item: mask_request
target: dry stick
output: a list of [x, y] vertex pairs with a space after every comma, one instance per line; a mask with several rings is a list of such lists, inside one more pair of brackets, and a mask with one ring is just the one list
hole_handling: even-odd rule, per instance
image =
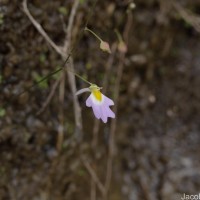
[[[112, 120], [111, 127], [109, 145], [109, 151], [107, 165], [106, 177], [105, 186], [105, 194], [104, 199], [107, 199], [108, 192], [110, 188], [111, 181], [112, 175], [113, 160], [114, 154], [114, 139], [116, 128], [117, 118], [117, 116], [115, 120]], [[123, 72], [125, 56], [125, 54], [126, 53], [122, 52], [120, 54], [120, 62], [118, 66], [116, 84], [115, 83], [114, 93], [115, 95], [114, 100], [115, 104], [114, 111], [116, 113], [116, 117], [117, 115], [118, 101], [120, 84]], [[132, 22], [132, 14], [130, 11], [128, 14], [128, 18], [127, 22], [125, 26], [124, 33], [125, 43], [128, 44], [128, 35]]]
[[[116, 46], [117, 47], [115, 43], [114, 43], [111, 48], [112, 54], [110, 54], [109, 58], [106, 64], [106, 68], [105, 75], [102, 86], [103, 88], [103, 92], [106, 93], [108, 85], [108, 80], [110, 73], [111, 67], [113, 64], [115, 54], [116, 50]], [[98, 135], [100, 124], [100, 120], [95, 119], [93, 130], [93, 135], [92, 146], [95, 147], [97, 146], [98, 139]]]
[[100, 181], [95, 172], [90, 165], [86, 159], [81, 157], [81, 159], [83, 163], [83, 164], [88, 171], [92, 178], [95, 183], [97, 184], [98, 188], [102, 194], [103, 196], [105, 193], [105, 189], [103, 185]]
[[[82, 131], [82, 123], [81, 110], [78, 101], [77, 97], [75, 94], [77, 90], [76, 87], [75, 78], [74, 73], [72, 76], [72, 73], [68, 71], [67, 72], [69, 81], [72, 83], [71, 86], [72, 93], [73, 95], [74, 109], [76, 125], [77, 125], [78, 131]], [[74, 22], [75, 17], [79, 4], [80, 1], [79, 0], [75, 0], [70, 14], [69, 21], [67, 28], [67, 34], [65, 40], [65, 42], [63, 48], [63, 49], [66, 53], [71, 46], [72, 34], [72, 29]], [[70, 68], [73, 72], [74, 70], [74, 66], [72, 57], [69, 58]]]
[[[63, 110], [64, 104], [65, 84], [65, 67], [62, 73], [59, 94], [60, 98], [60, 103], [59, 116], [61, 124], [61, 127], [58, 133], [57, 148], [59, 150], [61, 150], [63, 141], [64, 139], [64, 108]], [[70, 83], [70, 87], [72, 92], [74, 108], [75, 120], [76, 127], [77, 127], [79, 132], [83, 131], [82, 130], [82, 125], [81, 112], [77, 97], [75, 96], [76, 88], [75, 75], [72, 73], [68, 71], [67, 71], [69, 83]], [[78, 8], [79, 2], [79, 0], [75, 0], [71, 11], [67, 28], [66, 33], [65, 41], [62, 50], [63, 48], [63, 52], [65, 52], [65, 56], [63, 57], [64, 61], [66, 59], [66, 55], [68, 55], [68, 50], [70, 49], [71, 45], [71, 34], [75, 17]], [[74, 67], [72, 61], [72, 57], [69, 57], [69, 60], [70, 70], [74, 71]]]
[[73, 5], [72, 8], [69, 19], [68, 25], [66, 31], [66, 35], [64, 44], [63, 48], [64, 52], [67, 52], [69, 47], [71, 46], [72, 30], [75, 17], [79, 4], [80, 1], [79, 0], [75, 0]]
[[111, 48], [112, 52], [112, 56], [110, 56], [108, 62], [106, 66], [106, 70], [103, 83], [103, 92], [105, 93], [107, 92], [108, 82], [110, 74], [111, 68], [113, 64], [116, 51], [117, 47], [116, 43], [114, 43]]
[[50, 102], [54, 95], [57, 87], [58, 87], [59, 82], [60, 84], [60, 79], [57, 79], [52, 88], [50, 93], [49, 94], [47, 98], [43, 104], [41, 108], [36, 114], [36, 115], [40, 115], [43, 111], [44, 113], [44, 111]]
[[[70, 46], [71, 35], [71, 31], [75, 16], [79, 4], [79, 0], [77, 0], [74, 2], [70, 16], [69, 22], [67, 30], [67, 34], [64, 45], [65, 46], [61, 47], [57, 46], [50, 38], [39, 23], [35, 20], [28, 9], [27, 4], [27, 0], [24, 0], [22, 6], [23, 4], [23, 9], [25, 13], [28, 17], [29, 19], [38, 31], [45, 39], [54, 49], [54, 50], [62, 56], [63, 60], [67, 61], [69, 57], [70, 59], [70, 54], [68, 53], [68, 49]], [[73, 73], [68, 73], [70, 87], [73, 93], [73, 101], [75, 113], [75, 120], [76, 126], [80, 132], [81, 130], [82, 132], [82, 125], [80, 107], [77, 98], [74, 94], [75, 94], [76, 89], [75, 78]], [[62, 73], [60, 77], [60, 82], [62, 82], [63, 76], [62, 77]], [[64, 114], [63, 112], [63, 116], [64, 118]]]
[[92, 200], [96, 200], [96, 185], [95, 181], [91, 178], [91, 185], [90, 198]]
[[56, 146], [59, 153], [61, 151], [64, 138], [64, 110], [63, 112], [64, 103], [65, 87], [65, 73], [62, 73], [61, 76], [59, 91], [59, 99], [60, 103], [59, 110], [59, 120], [60, 122], [58, 132], [57, 141]]
[[31, 14], [27, 6], [27, 0], [24, 0], [22, 4], [23, 8], [23, 10], [28, 17], [29, 19], [38, 31], [44, 38], [47, 42], [48, 43], [52, 46], [57, 53], [63, 56], [65, 56], [65, 55], [61, 48], [55, 44], [44, 30], [41, 25], [37, 22]]
[[182, 18], [188, 23], [193, 26], [193, 27], [196, 31], [200, 33], [200, 16], [199, 16], [184, 8], [180, 5], [177, 3], [173, 3], [173, 5], [175, 8], [179, 13]]
[[[107, 165], [106, 178], [105, 184], [106, 192], [105, 194], [107, 195], [109, 190], [112, 176], [112, 168], [114, 153], [114, 136], [116, 128], [116, 119], [112, 121], [111, 126], [110, 134], [109, 145], [109, 149]], [[121, 53], [120, 56], [120, 62], [118, 66], [117, 77], [117, 78], [114, 90], [115, 98], [114, 97], [115, 106], [113, 110], [116, 115], [117, 115], [117, 108], [118, 104], [117, 100], [119, 95], [119, 87], [122, 75], [124, 63], [125, 54], [123, 53]], [[105, 195], [105, 199], [107, 198]]]

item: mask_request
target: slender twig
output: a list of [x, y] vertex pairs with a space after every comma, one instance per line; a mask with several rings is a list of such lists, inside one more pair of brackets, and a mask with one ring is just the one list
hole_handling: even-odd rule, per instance
[[86, 26], [85, 29], [85, 31], [88, 31], [92, 34], [101, 42], [102, 42], [102, 39], [95, 33], [90, 29], [89, 30]]
[[67, 27], [64, 20], [64, 16], [61, 14], [59, 16], [63, 27], [63, 31], [64, 31], [66, 35], [67, 33]]
[[[80, 134], [82, 131], [82, 123], [81, 110], [78, 100], [76, 93], [77, 89], [76, 90], [75, 78], [74, 74], [72, 77], [72, 75], [68, 70], [68, 78], [70, 83], [74, 83], [75, 84], [71, 84], [71, 89], [73, 96], [74, 109], [75, 117], [75, 121], [77, 129], [76, 132], [78, 135], [76, 136], [80, 136], [79, 132]], [[70, 70], [71, 68], [74, 72], [74, 65], [72, 57], [70, 57], [69, 61], [70, 65]]]
[[[111, 122], [111, 126], [109, 142], [109, 149], [107, 165], [106, 178], [105, 185], [106, 191], [106, 195], [108, 192], [110, 187], [112, 175], [113, 160], [114, 154], [114, 140], [116, 128], [116, 120], [118, 119], [116, 119]], [[122, 75], [124, 63], [125, 54], [123, 53], [121, 53], [120, 56], [120, 61], [118, 67], [117, 74], [117, 78], [114, 90], [115, 97], [114, 98], [115, 106], [113, 109], [113, 110], [117, 116], [118, 99], [119, 95], [119, 88]]]
[[[74, 74], [69, 71], [67, 71], [68, 79], [73, 96], [73, 100], [74, 110], [76, 128], [76, 133], [80, 133], [82, 132], [82, 122], [81, 111], [79, 103], [76, 95], [75, 95], [77, 88], [76, 90], [75, 74]], [[71, 47], [71, 43], [72, 37], [71, 39], [72, 34], [72, 30], [75, 18], [76, 13], [79, 5], [80, 0], [75, 0], [71, 11], [67, 28], [67, 30], [64, 44], [62, 49], [65, 53], [65, 56], [62, 58], [66, 59], [66, 55], [69, 54], [69, 50]], [[64, 125], [64, 114], [63, 105], [61, 102], [60, 109], [61, 121], [63, 121], [63, 127]], [[74, 66], [72, 57], [73, 56], [69, 57], [69, 62], [70, 70], [75, 71], [74, 68]], [[64, 132], [60, 132], [60, 139], [63, 139], [64, 137]], [[65, 87], [61, 87], [63, 91], [60, 90], [61, 94], [65, 92]], [[61, 80], [61, 85], [63, 81], [64, 83], [65, 81], [65, 76], [63, 76]], [[62, 95], [63, 100], [62, 101], [64, 104], [64, 95]], [[65, 74], [65, 71], [63, 71], [63, 74]], [[64, 129], [62, 129], [60, 130], [64, 131]]]
[[71, 45], [70, 46], [71, 42], [72, 34], [72, 29], [75, 17], [79, 4], [80, 1], [79, 0], [75, 0], [73, 5], [72, 8], [69, 19], [68, 25], [66, 30], [66, 34], [65, 41], [63, 47], [64, 52], [68, 52], [69, 51], [68, 49]]
[[91, 179], [91, 185], [90, 198], [92, 200], [96, 200], [96, 184], [92, 178]]
[[58, 152], [60, 152], [60, 150], [61, 150], [64, 138], [64, 111], [63, 106], [64, 108], [64, 103], [65, 87], [65, 73], [62, 73], [61, 76], [61, 80], [59, 90], [59, 99], [60, 103], [59, 110], [59, 120], [60, 122], [58, 131], [57, 144], [56, 144]]
[[[82, 132], [82, 122], [81, 111], [79, 103], [76, 95], [75, 94], [77, 90], [76, 87], [75, 79], [75, 75], [68, 71], [67, 72], [69, 81], [71, 90], [73, 95], [73, 99], [75, 118], [75, 122], [77, 129], [78, 127], [78, 132]], [[68, 51], [71, 46], [72, 34], [72, 29], [74, 22], [75, 16], [80, 2], [79, 0], [75, 0], [70, 14], [69, 21], [67, 28], [67, 35], [66, 35], [64, 44], [63, 49], [66, 53], [66, 55]], [[69, 59], [70, 68], [73, 72], [74, 70], [73, 58], [71, 56]]]
[[89, 163], [85, 158], [81, 157], [82, 162], [85, 167], [91, 176], [94, 182], [97, 184], [98, 188], [102, 194], [103, 196], [105, 193], [105, 189], [103, 185], [100, 181], [97, 175], [90, 165]]
[[57, 53], [63, 56], [64, 56], [63, 52], [60, 47], [55, 44], [44, 30], [42, 26], [37, 22], [31, 14], [27, 6], [27, 0], [23, 0], [22, 7], [23, 5], [23, 10], [28, 17], [29, 19], [38, 31], [44, 38], [47, 42], [48, 43], [52, 46]]
[[[107, 199], [108, 192], [110, 188], [111, 181], [112, 175], [113, 160], [114, 154], [114, 145], [116, 126], [117, 122], [117, 116], [116, 118], [115, 120], [112, 120], [111, 127], [109, 143], [109, 149], [107, 165], [106, 177], [105, 186], [105, 190], [106, 190], [105, 194], [104, 199]], [[115, 104], [114, 111], [116, 113], [116, 117], [117, 115], [118, 103], [119, 92], [121, 79], [122, 77], [124, 65], [125, 56], [125, 52], [120, 52], [119, 64], [118, 66], [117, 73], [117, 77], [114, 89], [114, 95], [115, 93], [114, 100]], [[124, 33], [125, 43], [128, 44], [128, 35], [132, 22], [132, 14], [131, 11], [128, 15], [128, 19], [126, 24], [125, 26]]]
[[60, 82], [60, 78], [58, 78], [55, 83], [54, 83], [50, 93], [49, 94], [47, 98], [43, 104], [41, 108], [36, 114], [36, 115], [40, 115], [46, 108], [50, 102], [53, 97], [55, 93], [56, 89], [58, 86]]
[[200, 16], [191, 12], [190, 10], [183, 8], [180, 4], [176, 3], [173, 3], [174, 8], [177, 10], [180, 15], [186, 22], [192, 26], [193, 26], [193, 27], [196, 31], [200, 33]]

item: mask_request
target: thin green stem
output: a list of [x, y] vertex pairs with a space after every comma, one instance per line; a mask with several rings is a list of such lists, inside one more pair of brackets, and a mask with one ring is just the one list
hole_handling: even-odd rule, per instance
[[89, 31], [91, 33], [101, 42], [103, 41], [100, 37], [91, 30], [86, 27], [85, 26], [85, 31]]
[[116, 34], [119, 41], [119, 42], [123, 42], [122, 36], [121, 35], [117, 29], [114, 30]]
[[72, 73], [79, 78], [85, 82], [91, 85], [93, 84], [82, 77], [78, 74], [68, 69], [65, 69], [68, 71]]
[[74, 73], [76, 76], [84, 81], [89, 84], [92, 85], [92, 83], [88, 81], [79, 75], [75, 73]]
[[29, 87], [25, 90], [18, 94], [16, 97], [20, 96], [28, 91], [34, 87], [39, 84], [53, 75], [57, 73], [63, 69], [62, 67], [58, 69], [49, 74], [38, 81]]

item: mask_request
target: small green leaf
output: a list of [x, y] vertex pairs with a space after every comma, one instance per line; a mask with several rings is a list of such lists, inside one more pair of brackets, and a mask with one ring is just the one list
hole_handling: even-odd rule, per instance
[[93, 67], [92, 66], [90, 62], [87, 62], [86, 65], [86, 69], [89, 70]]
[[4, 21], [4, 16], [1, 12], [0, 14], [0, 25], [2, 25]]
[[6, 171], [5, 167], [1, 166], [0, 169], [0, 175], [4, 175]]
[[112, 84], [114, 84], [116, 80], [116, 76], [112, 75], [110, 78], [111, 85]]
[[85, 0], [79, 0], [80, 4], [84, 4], [85, 2]]
[[69, 14], [68, 13], [68, 11], [66, 7], [62, 6], [58, 8], [58, 12], [59, 10], [60, 14], [65, 15]]
[[[44, 89], [48, 88], [48, 85], [47, 80], [43, 80], [42, 82], [37, 85], [42, 89]], [[36, 82], [40, 82], [38, 81], [42, 80], [43, 77], [38, 74], [36, 74], [34, 75], [34, 79]]]
[[46, 55], [43, 53], [41, 53], [39, 58], [41, 63], [44, 63], [46, 60]]
[[6, 110], [4, 108], [0, 108], [0, 117], [4, 117], [6, 113]]
[[79, 177], [80, 176], [84, 176], [86, 173], [87, 172], [83, 169], [79, 169], [78, 172]]
[[2, 75], [0, 75], [0, 85], [2, 83], [3, 79]]

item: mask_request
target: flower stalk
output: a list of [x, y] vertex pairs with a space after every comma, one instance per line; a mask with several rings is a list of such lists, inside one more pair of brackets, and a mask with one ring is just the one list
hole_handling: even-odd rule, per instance
[[100, 48], [103, 52], [104, 51], [108, 53], [111, 53], [111, 50], [109, 44], [101, 39], [99, 36], [90, 29], [86, 27], [85, 26], [85, 31], [87, 31], [94, 35], [100, 42]]

